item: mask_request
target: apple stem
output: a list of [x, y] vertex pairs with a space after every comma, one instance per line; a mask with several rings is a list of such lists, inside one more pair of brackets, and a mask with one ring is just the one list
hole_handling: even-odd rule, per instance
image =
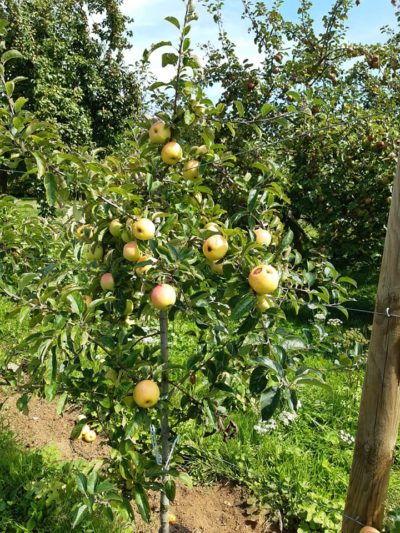
[[[169, 456], [169, 407], [168, 403], [169, 381], [168, 358], [168, 324], [167, 311], [163, 310], [160, 313], [160, 329], [161, 351], [162, 370], [161, 387], [161, 398], [163, 399], [160, 416], [161, 418], [161, 435], [162, 463], [163, 471], [162, 482], [165, 483], [168, 479], [168, 473], [165, 469]], [[163, 489], [160, 494], [160, 522], [161, 524], [160, 533], [169, 533], [169, 523], [168, 519], [169, 499]]]

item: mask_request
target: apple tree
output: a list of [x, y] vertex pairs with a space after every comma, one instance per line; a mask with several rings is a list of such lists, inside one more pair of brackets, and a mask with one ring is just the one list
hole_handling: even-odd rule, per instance
[[[293, 245], [293, 232], [280, 217], [290, 202], [281, 184], [281, 171], [272, 158], [266, 157], [256, 140], [245, 144], [254, 161], [243, 169], [244, 150], [233, 146], [237, 125], [225, 117], [223, 104], [215, 105], [205, 96], [198, 81], [203, 73], [190, 44], [190, 26], [198, 18], [192, 0], [186, 2], [184, 19], [166, 18], [180, 34], [178, 48], [171, 52], [171, 42], [158, 42], [145, 54], [164, 46], [163, 66], [173, 65], [176, 73], [170, 82], [153, 84], [154, 102], [163, 102], [153, 121], [144, 116], [127, 134], [130, 151], [127, 156], [71, 149], [49, 141], [37, 157], [39, 173], [52, 184], [46, 187], [48, 202], [58, 210], [48, 235], [56, 242], [36, 238], [37, 261], [17, 277], [7, 274], [1, 285], [17, 303], [21, 321], [28, 321], [31, 333], [9, 354], [20, 361], [19, 370], [2, 370], [7, 380], [18, 383], [23, 393], [18, 405], [26, 407], [32, 394], [42, 394], [49, 402], [57, 398], [60, 414], [69, 403], [80, 405], [84, 416], [75, 426], [72, 437], [91, 441], [101, 432], [112, 450], [105, 466], [109, 482], [102, 482], [97, 472], [90, 477], [78, 476], [84, 499], [75, 514], [74, 527], [101, 507], [112, 519], [114, 510], [133, 520], [132, 499], [146, 521], [150, 512], [146, 491], [153, 488], [161, 492], [161, 529], [168, 532], [168, 501], [174, 499], [176, 478], [187, 478], [179, 467], [179, 447], [173, 447], [182, 421], [194, 419], [208, 431], [222, 431], [227, 439], [236, 433], [229, 414], [235, 409], [258, 409], [265, 420], [280, 408], [296, 410], [302, 385], [323, 384], [323, 372], [304, 367], [303, 360], [306, 349], [317, 341], [318, 328], [304, 328], [301, 335], [293, 335], [286, 327], [286, 313], [326, 313], [329, 305], [345, 313], [342, 303], [347, 297], [346, 286], [353, 281], [340, 276], [332, 264], [318, 256], [305, 259]], [[181, 323], [190, 323], [196, 342], [195, 352], [177, 361], [168, 357], [168, 336], [178, 331]], [[26, 254], [30, 245], [20, 238], [18, 254]], [[10, 236], [6, 237], [3, 254], [11, 253]], [[235, 103], [239, 114], [243, 114], [242, 105]], [[224, 202], [224, 190], [230, 203]]]

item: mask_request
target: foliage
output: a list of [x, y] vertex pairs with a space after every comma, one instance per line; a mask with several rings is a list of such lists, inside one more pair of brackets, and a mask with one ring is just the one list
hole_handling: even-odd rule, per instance
[[[42, 0], [4, 1], [0, 2], [0, 15], [9, 21], [10, 31], [7, 35], [7, 48], [18, 48], [24, 59], [13, 66], [12, 77], [24, 75], [26, 80], [16, 94], [28, 98], [28, 108], [42, 120], [49, 120], [57, 122], [61, 137], [68, 143], [77, 146], [93, 143], [103, 147], [110, 147], [118, 142], [127, 120], [133, 118], [139, 108], [140, 94], [135, 73], [124, 65], [123, 54], [129, 47], [125, 26], [130, 20], [120, 12], [120, 0], [73, 0], [49, 2]], [[101, 18], [101, 22], [91, 23], [92, 17]]]
[[[247, 172], [255, 158], [273, 160], [280, 173], [278, 180], [291, 200], [283, 218], [294, 230], [296, 247], [315, 248], [354, 271], [354, 264], [378, 259], [381, 253], [397, 153], [399, 124], [397, 113], [399, 88], [398, 33], [384, 27], [385, 43], [368, 45], [348, 42], [346, 34], [346, 21], [354, 2], [349, 0], [336, 0], [327, 14], [322, 19], [322, 30], [318, 33], [311, 15], [312, 2], [304, 0], [300, 3], [297, 21], [286, 20], [282, 14], [283, 1], [277, 0], [270, 6], [263, 2], [244, 1], [243, 17], [249, 24], [249, 30], [258, 49], [261, 66], [257, 68], [247, 60], [239, 60], [235, 44], [223, 29], [222, 8], [225, 2], [206, 0], [206, 4], [220, 28], [220, 47], [207, 47], [208, 61], [202, 81], [205, 87], [221, 84], [222, 88], [221, 104], [224, 108], [221, 118], [235, 126], [236, 134], [233, 139], [226, 135], [227, 125], [217, 139], [226, 142], [233, 151], [243, 150], [240, 160], [241, 172]], [[237, 206], [228, 195], [227, 204]]]
[[[36, 531], [58, 533], [65, 531], [71, 531], [71, 509], [77, 509], [81, 499], [75, 480], [75, 466], [71, 463], [64, 463], [58, 460], [57, 453], [52, 449], [40, 451], [25, 451], [16, 441], [14, 436], [2, 424], [0, 430], [0, 506], [1, 510], [0, 527], [3, 531]], [[107, 514], [98, 509], [92, 516], [90, 520], [86, 520], [81, 523], [80, 532], [110, 532], [110, 524]], [[122, 525], [113, 524], [113, 532], [123, 531]], [[91, 467], [80, 465], [81, 470], [88, 471]]]

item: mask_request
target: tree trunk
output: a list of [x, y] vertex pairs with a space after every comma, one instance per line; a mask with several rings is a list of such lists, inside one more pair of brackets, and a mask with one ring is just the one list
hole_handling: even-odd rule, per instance
[[393, 461], [400, 419], [400, 318], [388, 315], [400, 315], [400, 159], [399, 161], [394, 185], [376, 302], [376, 306], [368, 357], [367, 367], [362, 396], [353, 462], [342, 528], [343, 533], [358, 533], [361, 525], [370, 525], [378, 529], [382, 526], [385, 500], [387, 493], [390, 471]]
[[[169, 388], [168, 353], [168, 323], [167, 312], [163, 310], [160, 314], [161, 357], [163, 365], [161, 385], [161, 394], [162, 398], [166, 398], [161, 411], [161, 435], [162, 457], [162, 466], [165, 468], [170, 452], [169, 447], [169, 422], [168, 418], [169, 414], [168, 400], [167, 399]], [[160, 533], [169, 533], [169, 523], [168, 519], [169, 501], [167, 496], [163, 490], [160, 495], [160, 520], [161, 524]], [[162, 480], [164, 484], [168, 479], [168, 475], [165, 470]]]

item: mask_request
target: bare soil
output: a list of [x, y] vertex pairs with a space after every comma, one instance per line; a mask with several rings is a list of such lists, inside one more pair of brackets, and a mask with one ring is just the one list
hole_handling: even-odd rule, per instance
[[[267, 527], [249, 520], [245, 512], [245, 494], [240, 488], [227, 484], [221, 484], [203, 487], [197, 486], [191, 489], [178, 483], [175, 502], [171, 504], [171, 512], [176, 516], [176, 524], [171, 524], [170, 533], [265, 533], [272, 530]], [[26, 448], [38, 448], [51, 445], [57, 446], [61, 458], [65, 460], [85, 459], [90, 460], [108, 457], [109, 451], [107, 444], [100, 437], [90, 444], [80, 441], [70, 441], [70, 435], [79, 414], [77, 410], [67, 410], [61, 418], [56, 412], [56, 404], [37, 398], [31, 398], [28, 415], [21, 414], [16, 405], [18, 394], [6, 394], [3, 390], [0, 394], [0, 401], [4, 402], [0, 415], [18, 437]], [[137, 521], [137, 533], [158, 533], [158, 514], [159, 506], [158, 495], [152, 493], [150, 500], [152, 511], [152, 521], [150, 525]]]

